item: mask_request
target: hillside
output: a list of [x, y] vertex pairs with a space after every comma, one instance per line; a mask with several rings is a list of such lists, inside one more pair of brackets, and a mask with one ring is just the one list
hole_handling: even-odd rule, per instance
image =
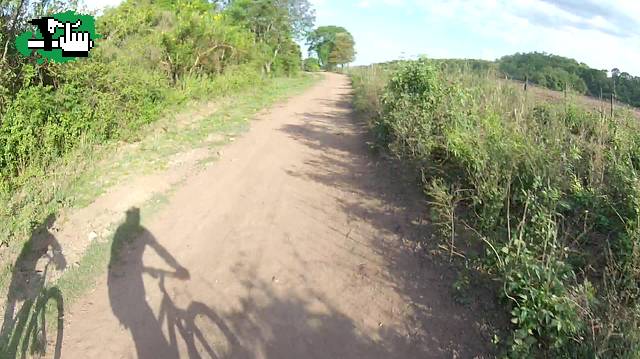
[[[565, 92], [560, 90], [554, 90], [541, 86], [528, 83], [527, 88], [528, 93], [539, 101], [547, 103], [560, 104], [567, 102], [575, 103], [588, 110], [600, 112], [609, 113], [611, 109], [611, 103], [610, 99], [600, 99], [596, 97], [570, 92], [565, 97]], [[621, 111], [627, 113], [633, 114], [636, 118], [640, 119], [640, 108], [634, 107], [617, 100], [614, 100], [614, 111]], [[524, 82], [515, 80], [505, 80], [505, 82], [511, 82], [524, 89]]]
[[[538, 86], [557, 91], [563, 91], [567, 89], [572, 92], [592, 97], [597, 99], [602, 98], [608, 101], [615, 90], [615, 101], [636, 107], [640, 107], [640, 77], [635, 76], [616, 68], [609, 70], [594, 69], [585, 64], [572, 59], [550, 54], [533, 52], [534, 53], [521, 53], [505, 56], [495, 61], [468, 59], [437, 59], [433, 61], [445, 64], [450, 68], [465, 69], [477, 71], [493, 71], [506, 78], [523, 82], [527, 81]], [[390, 65], [397, 61], [386, 63]]]
[[536, 84], [554, 90], [562, 90], [566, 87], [576, 92], [594, 97], [600, 97], [609, 98], [613, 92], [619, 101], [640, 108], [640, 77], [635, 76], [616, 68], [610, 70], [612, 76], [608, 76], [608, 70], [594, 69], [584, 64], [572, 59], [550, 54], [534, 52], [505, 56], [497, 60], [496, 64], [500, 72], [511, 78], [523, 81], [527, 79]]

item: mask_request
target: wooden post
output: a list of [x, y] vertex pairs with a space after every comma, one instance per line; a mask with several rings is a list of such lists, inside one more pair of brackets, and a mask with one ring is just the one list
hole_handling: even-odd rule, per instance
[[610, 115], [612, 119], [614, 115], [614, 103], [615, 95], [616, 94], [612, 93], [610, 99]]
[[525, 93], [527, 90], [528, 80], [528, 76], [525, 76], [524, 89]]
[[567, 100], [568, 84], [569, 83], [565, 82], [564, 91], [564, 106], [565, 114], [567, 111]]

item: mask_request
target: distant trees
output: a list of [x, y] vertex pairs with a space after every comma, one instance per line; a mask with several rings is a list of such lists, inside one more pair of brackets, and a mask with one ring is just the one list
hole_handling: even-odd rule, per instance
[[275, 66], [288, 67], [292, 66], [300, 68], [300, 49], [293, 39], [301, 39], [308, 34], [312, 27], [315, 19], [315, 13], [308, 0], [230, 0], [226, 6], [226, 11], [235, 22], [249, 29], [255, 36], [256, 45], [268, 54], [263, 60], [263, 71], [270, 74]]
[[352, 35], [343, 27], [335, 26], [322, 26], [310, 33], [307, 39], [310, 53], [315, 53], [320, 64], [324, 68], [330, 70], [334, 68], [338, 65], [342, 65], [347, 64], [353, 61], [355, 57], [355, 42]]
[[555, 90], [562, 90], [567, 86], [577, 92], [597, 97], [601, 94], [608, 96], [613, 92], [620, 101], [640, 108], [640, 77], [633, 76], [616, 68], [612, 68], [610, 78], [605, 70], [594, 69], [585, 64], [572, 59], [550, 54], [534, 52], [535, 53], [519, 53], [503, 57], [498, 61], [499, 69], [504, 73], [514, 79], [523, 80], [527, 78], [534, 83]]
[[587, 90], [586, 82], [578, 75], [585, 69], [589, 69], [586, 65], [580, 64], [575, 60], [553, 55], [541, 53], [530, 53], [528, 54], [517, 54], [501, 58], [499, 66], [500, 70], [511, 77], [516, 79], [523, 80], [527, 78], [532, 82], [554, 90], [562, 90], [567, 86], [576, 91], [584, 94]]

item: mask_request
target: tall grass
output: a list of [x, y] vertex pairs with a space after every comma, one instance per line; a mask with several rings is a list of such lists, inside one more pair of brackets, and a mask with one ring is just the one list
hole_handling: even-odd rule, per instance
[[[371, 126], [379, 145], [416, 166], [421, 173], [438, 222], [445, 224], [444, 231], [453, 231], [456, 226], [439, 219], [455, 217], [457, 224], [467, 229], [487, 250], [480, 267], [502, 283], [500, 295], [511, 317], [512, 333], [507, 339], [510, 356], [597, 357], [637, 357], [640, 353], [640, 331], [637, 327], [640, 317], [640, 184], [637, 173], [640, 162], [640, 125], [632, 115], [621, 113], [612, 118], [600, 113], [587, 111], [573, 103], [547, 104], [528, 97], [518, 86], [498, 80], [488, 71], [471, 71], [462, 66], [446, 66], [426, 60], [394, 64], [391, 68], [372, 67], [353, 70], [352, 77], [356, 92], [356, 108], [370, 115]], [[443, 244], [450, 246], [450, 253], [464, 253], [465, 246], [457, 243], [452, 234], [442, 236]]]

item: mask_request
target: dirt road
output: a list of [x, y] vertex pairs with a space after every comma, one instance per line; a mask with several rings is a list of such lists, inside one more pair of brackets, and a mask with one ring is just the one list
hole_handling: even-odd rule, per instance
[[367, 151], [366, 130], [352, 117], [349, 79], [343, 75], [327, 74], [324, 80], [309, 91], [274, 108], [253, 122], [251, 130], [224, 149], [220, 160], [189, 179], [171, 196], [169, 205], [142, 226], [136, 209], [127, 212], [127, 222], [116, 231], [110, 267], [93, 291], [79, 301], [67, 312], [62, 358], [405, 358], [486, 357], [488, 338], [481, 334], [473, 309], [453, 304], [446, 271], [424, 261], [411, 251], [410, 243], [428, 234], [420, 219], [426, 217], [418, 188], [402, 180], [400, 171], [390, 162], [376, 158]]

